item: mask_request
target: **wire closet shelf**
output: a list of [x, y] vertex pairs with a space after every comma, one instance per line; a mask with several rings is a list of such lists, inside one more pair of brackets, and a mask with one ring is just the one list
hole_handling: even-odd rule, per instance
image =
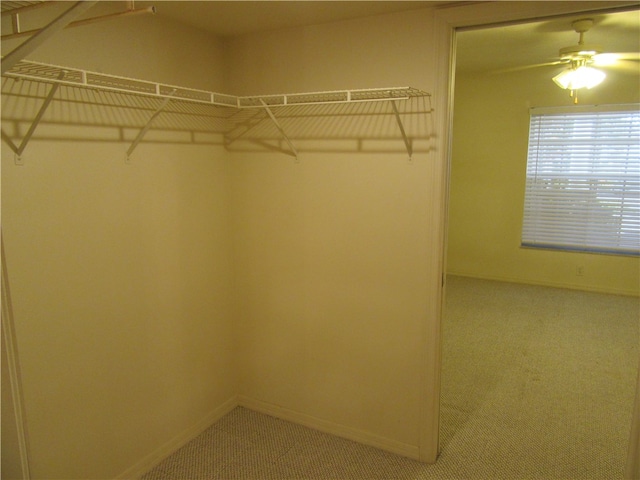
[[[297, 157], [298, 153], [282, 123], [293, 117], [307, 120], [314, 117], [375, 115], [382, 113], [395, 118], [396, 130], [403, 138], [408, 154], [412, 155], [412, 140], [419, 135], [408, 134], [403, 124], [403, 116], [412, 112], [397, 108], [403, 102], [421, 99], [420, 113], [429, 113], [431, 109], [429, 93], [413, 87], [402, 87], [344, 90], [269, 95], [238, 96], [113, 75], [31, 61], [20, 60], [2, 76], [9, 79], [52, 85], [49, 96], [44, 99], [43, 110], [54, 97], [57, 88], [84, 89], [112, 94], [109, 102], [111, 107], [131, 108], [131, 98], [135, 97], [155, 102], [153, 108], [144, 107], [154, 113], [147, 117], [146, 124], [136, 126], [142, 129], [128, 153], [129, 155], [161, 113], [171, 114], [172, 109], [179, 108], [183, 117], [192, 111], [194, 116], [203, 116], [203, 107], [210, 115], [225, 118], [225, 126], [215, 128], [216, 132], [225, 135], [225, 147], [239, 139], [251, 140], [250, 131], [259, 132], [255, 125], [267, 119], [289, 147], [282, 150]], [[362, 104], [385, 103], [386, 107], [364, 110]], [[34, 130], [40, 118], [36, 118], [30, 131]], [[3, 94], [11, 95], [10, 91], [6, 92], [3, 83]], [[3, 129], [3, 138], [8, 138]]]
[[329, 91], [305, 93], [247, 96], [236, 96], [130, 78], [23, 60], [17, 64], [9, 71], [5, 73], [7, 77], [73, 86], [106, 90], [122, 93], [172, 99], [225, 107], [246, 108], [264, 108], [261, 99], [270, 107], [293, 105], [303, 105], [398, 100], [403, 100], [413, 97], [431, 96], [429, 94], [413, 87], [400, 87]]

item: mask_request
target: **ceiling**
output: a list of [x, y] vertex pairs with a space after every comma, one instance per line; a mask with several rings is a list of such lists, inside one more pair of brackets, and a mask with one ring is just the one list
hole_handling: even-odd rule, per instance
[[[240, 1], [150, 1], [136, 1], [136, 7], [155, 5], [158, 15], [224, 37], [288, 28], [313, 25], [389, 13], [468, 2], [441, 1]], [[577, 43], [578, 37], [570, 23], [582, 15], [535, 22], [458, 32], [457, 47], [457, 71], [463, 73], [498, 70], [556, 61], [559, 48]], [[589, 15], [596, 21], [593, 29], [586, 34], [588, 42], [602, 45], [607, 52], [637, 52], [640, 48], [640, 11], [631, 12], [609, 14]]]
[[[152, 6], [156, 9], [156, 16], [176, 21], [221, 37], [228, 37], [287, 28], [307, 26], [430, 7], [471, 3], [456, 1], [403, 1], [367, 0], [345, 1], [337, 0], [249, 1], [229, 0], [224, 1], [158, 0], [136, 0], [135, 7], [139, 9]], [[571, 22], [585, 15], [574, 15], [567, 17], [552, 18], [542, 21], [460, 31], [457, 32], [457, 50], [456, 65], [458, 73], [491, 72], [551, 62], [557, 59], [559, 48], [577, 44], [578, 34], [571, 28]], [[593, 28], [586, 35], [587, 43], [600, 45], [608, 52], [638, 52], [640, 48], [640, 10], [627, 12], [587, 15], [595, 21]], [[117, 5], [121, 9], [123, 2], [111, 2], [102, 0], [92, 10]], [[16, 2], [1, 0], [3, 12], [14, 4], [32, 4], [41, 2]], [[639, 62], [633, 62], [634, 71], [637, 75]]]
[[437, 1], [272, 1], [136, 1], [136, 7], [155, 6], [158, 16], [171, 18], [187, 25], [201, 29], [222, 37], [226, 37], [280, 29], [313, 25], [382, 14], [410, 10], [456, 2]]
[[[457, 73], [492, 72], [520, 68], [554, 61], [558, 59], [559, 48], [578, 44], [579, 36], [572, 28], [571, 23], [579, 18], [593, 18], [594, 26], [585, 35], [585, 43], [601, 45], [605, 52], [639, 53], [640, 49], [640, 10], [605, 14], [587, 15], [583, 14], [551, 19], [543, 21], [457, 32]], [[632, 65], [636, 74], [640, 74], [640, 63], [635, 61]]]

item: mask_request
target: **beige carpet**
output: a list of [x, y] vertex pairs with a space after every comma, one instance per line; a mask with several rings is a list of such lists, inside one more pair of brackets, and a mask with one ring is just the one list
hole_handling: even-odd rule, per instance
[[635, 298], [449, 277], [444, 329], [441, 455], [436, 465], [427, 465], [241, 408], [237, 408], [145, 475], [144, 479], [550, 479], [623, 479], [639, 351], [640, 329], [640, 301]]

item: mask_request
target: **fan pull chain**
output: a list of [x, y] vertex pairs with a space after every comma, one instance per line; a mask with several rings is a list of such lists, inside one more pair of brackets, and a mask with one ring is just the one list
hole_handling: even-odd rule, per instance
[[571, 91], [570, 89], [570, 97], [574, 98], [573, 99], [573, 102], [574, 104], [578, 104], [578, 93], [577, 91], [572, 89]]

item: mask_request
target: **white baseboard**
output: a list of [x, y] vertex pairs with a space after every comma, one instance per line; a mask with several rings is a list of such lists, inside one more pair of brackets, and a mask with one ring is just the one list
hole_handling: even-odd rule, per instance
[[195, 424], [164, 444], [119, 475], [114, 478], [119, 479], [133, 479], [138, 478], [147, 472], [167, 457], [193, 439], [225, 415], [238, 406], [238, 398], [234, 396], [216, 408]]
[[279, 418], [320, 431], [363, 444], [371, 446], [416, 460], [419, 460], [419, 447], [414, 445], [407, 444], [391, 439], [353, 428], [338, 424], [318, 418], [280, 406], [264, 402], [240, 395], [238, 398], [238, 405], [255, 411]]
[[318, 418], [282, 407], [243, 396], [234, 396], [208, 414], [204, 418], [169, 441], [164, 444], [119, 475], [115, 477], [116, 480], [133, 479], [138, 478], [197, 436], [236, 407], [239, 406], [311, 428], [410, 458], [419, 460], [419, 447], [332, 422]]

